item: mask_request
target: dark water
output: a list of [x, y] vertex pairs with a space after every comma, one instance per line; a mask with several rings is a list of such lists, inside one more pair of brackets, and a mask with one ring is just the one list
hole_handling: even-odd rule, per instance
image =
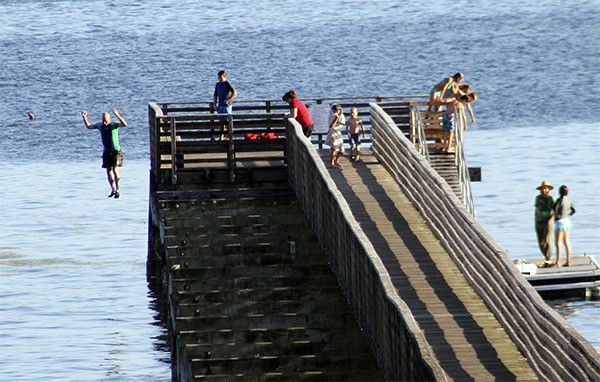
[[[573, 234], [576, 253], [598, 254], [600, 202], [596, 192], [599, 155], [594, 133], [600, 126], [598, 89], [600, 1], [580, 1], [575, 4], [558, 0], [528, 1], [347, 1], [335, 3], [319, 0], [301, 2], [249, 0], [220, 3], [187, 0], [142, 1], [75, 1], [0, 1], [0, 178], [0, 347], [0, 375], [11, 380], [170, 380], [170, 373], [154, 302], [145, 282], [148, 150], [147, 101], [210, 100], [219, 68], [227, 68], [241, 99], [277, 98], [292, 87], [303, 97], [423, 94], [444, 77], [461, 70], [480, 96], [474, 107], [478, 120], [467, 136], [472, 162], [484, 166], [484, 182], [474, 187], [480, 221], [512, 257], [532, 256], [530, 221], [535, 186], [543, 179], [570, 184], [578, 213]], [[117, 106], [131, 126], [121, 133], [127, 161], [123, 171], [123, 197], [116, 201], [105, 197], [108, 188], [99, 164], [100, 142], [97, 133], [85, 130], [79, 112], [86, 108], [95, 123], [103, 112]], [[565, 301], [568, 319], [598, 348], [597, 303], [574, 304]], [[27, 110], [36, 113], [33, 121], [24, 116]]]

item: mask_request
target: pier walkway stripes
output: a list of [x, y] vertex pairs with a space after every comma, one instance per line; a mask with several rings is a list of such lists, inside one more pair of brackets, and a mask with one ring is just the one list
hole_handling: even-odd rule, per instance
[[[351, 209], [354, 216], [380, 256], [391, 277], [397, 292], [410, 308], [431, 347], [432, 351], [450, 378], [457, 381], [473, 380], [534, 381], [539, 379], [483, 301], [470, 286], [418, 212], [404, 195], [397, 184], [381, 164], [364, 149], [359, 162], [350, 162], [345, 156], [341, 161], [343, 169], [328, 166], [329, 172]], [[329, 151], [319, 151], [324, 163], [329, 162]]]

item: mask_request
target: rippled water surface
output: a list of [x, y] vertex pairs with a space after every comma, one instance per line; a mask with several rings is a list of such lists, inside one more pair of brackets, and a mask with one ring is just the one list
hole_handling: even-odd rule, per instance
[[[282, 1], [246, 0], [223, 3], [186, 0], [73, 0], [69, 1], [5, 0], [0, 2], [0, 177], [3, 182], [0, 192], [0, 375], [6, 380], [106, 380], [157, 381], [170, 379], [168, 358], [154, 298], [145, 282], [148, 153], [147, 101], [210, 100], [219, 68], [227, 68], [241, 99], [277, 98], [293, 87], [303, 97], [423, 94], [444, 77], [461, 70], [480, 96], [475, 108], [478, 120], [467, 134], [470, 165], [483, 167], [484, 182], [473, 185], [481, 223], [512, 257], [527, 257], [536, 254], [531, 223], [534, 188], [542, 179], [569, 185], [577, 211], [572, 241], [576, 252], [598, 254], [600, 202], [596, 192], [599, 155], [594, 131], [598, 131], [598, 89], [600, 0], [582, 0], [575, 5], [561, 0], [458, 1]], [[106, 199], [107, 185], [99, 165], [100, 138], [83, 127], [79, 111], [88, 109], [94, 123], [111, 108], [118, 107], [131, 125], [121, 133], [126, 157], [122, 199]], [[558, 302], [557, 309], [598, 348], [597, 302]], [[33, 121], [24, 116], [27, 110], [36, 113]]]
[[2, 216], [0, 226], [0, 381], [24, 381], [112, 381], [164, 381], [170, 378], [169, 355], [164, 337], [166, 333], [160, 322], [155, 297], [146, 284], [147, 205], [147, 189], [148, 165], [142, 161], [127, 164], [127, 176], [123, 184], [123, 197], [119, 200], [106, 198], [106, 186], [97, 162], [70, 162], [68, 166], [56, 163], [3, 164], [3, 179], [14, 179], [12, 187], [2, 188]]

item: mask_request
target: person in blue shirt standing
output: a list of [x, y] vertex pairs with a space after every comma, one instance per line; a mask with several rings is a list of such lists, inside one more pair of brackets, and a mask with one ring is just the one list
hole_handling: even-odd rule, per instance
[[[232, 101], [237, 96], [237, 92], [227, 79], [227, 73], [225, 69], [218, 72], [219, 82], [216, 82], [214, 94], [214, 103], [218, 114], [232, 114]], [[226, 129], [227, 129], [228, 117], [220, 117], [220, 121], [222, 122], [221, 129], [221, 140], [223, 140]]]
[[118, 167], [122, 166], [122, 153], [119, 141], [119, 136], [118, 131], [120, 127], [127, 126], [127, 123], [116, 108], [112, 110], [114, 114], [120, 122], [111, 122], [111, 116], [109, 112], [102, 113], [102, 122], [94, 124], [90, 123], [87, 110], [82, 111], [82, 115], [85, 126], [89, 129], [99, 129], [103, 145], [102, 166], [106, 171], [109, 184], [111, 188], [111, 192], [108, 197], [120, 198], [120, 193], [119, 189], [120, 177]]

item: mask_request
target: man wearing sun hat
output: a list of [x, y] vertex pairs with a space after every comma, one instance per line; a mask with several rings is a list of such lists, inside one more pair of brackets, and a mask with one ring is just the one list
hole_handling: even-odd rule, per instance
[[549, 193], [554, 188], [548, 181], [544, 180], [536, 189], [540, 191], [540, 194], [536, 196], [534, 204], [535, 210], [535, 227], [539, 248], [546, 260], [546, 263], [550, 261], [552, 257], [551, 253], [552, 241], [552, 229], [554, 198]]

